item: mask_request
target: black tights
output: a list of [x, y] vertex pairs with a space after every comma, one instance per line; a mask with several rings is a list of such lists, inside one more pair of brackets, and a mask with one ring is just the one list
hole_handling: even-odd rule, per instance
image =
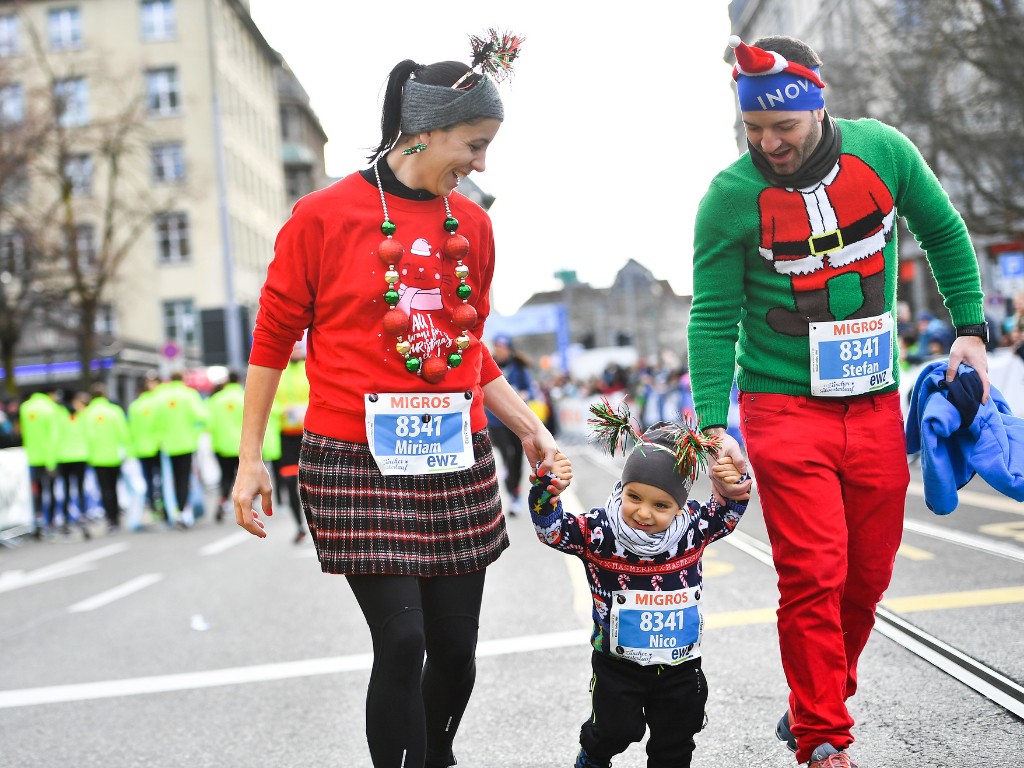
[[385, 575], [347, 577], [370, 629], [374, 655], [366, 703], [366, 732], [373, 768], [414, 768], [450, 765], [452, 742], [472, 692], [476, 676], [475, 655], [485, 570], [459, 576], [427, 578]]

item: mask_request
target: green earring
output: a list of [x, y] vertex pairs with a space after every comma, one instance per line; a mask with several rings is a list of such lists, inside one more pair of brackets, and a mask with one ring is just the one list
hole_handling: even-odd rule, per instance
[[421, 152], [427, 149], [427, 145], [422, 143], [418, 143], [414, 146], [406, 149], [402, 151], [402, 155], [410, 155]]

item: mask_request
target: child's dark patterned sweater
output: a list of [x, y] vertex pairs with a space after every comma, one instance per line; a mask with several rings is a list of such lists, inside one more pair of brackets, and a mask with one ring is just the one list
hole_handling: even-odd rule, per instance
[[591, 641], [594, 650], [643, 665], [662, 664], [673, 665], [699, 657], [703, 623], [701, 612], [702, 584], [702, 552], [708, 544], [732, 532], [746, 509], [747, 501], [730, 501], [722, 507], [713, 498], [705, 507], [690, 499], [682, 513], [687, 519], [687, 527], [675, 549], [645, 558], [627, 550], [616, 540], [605, 508], [595, 508], [581, 517], [565, 511], [560, 500], [553, 499], [537, 511], [544, 485], [534, 485], [530, 492], [531, 516], [539, 539], [545, 544], [584, 561], [593, 601], [593, 631]]

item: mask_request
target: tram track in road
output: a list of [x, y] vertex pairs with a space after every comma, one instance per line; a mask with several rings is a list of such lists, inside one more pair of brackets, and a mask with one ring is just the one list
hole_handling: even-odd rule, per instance
[[[891, 610], [879, 606], [876, 611], [876, 621], [875, 630], [899, 645], [1005, 709], [1024, 721], [1024, 687], [1002, 673], [919, 628]], [[741, 531], [734, 531], [724, 542], [774, 569], [770, 546]]]

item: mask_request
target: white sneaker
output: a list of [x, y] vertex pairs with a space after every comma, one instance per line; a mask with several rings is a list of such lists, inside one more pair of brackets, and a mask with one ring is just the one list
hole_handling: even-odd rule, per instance
[[521, 495], [517, 495], [512, 497], [508, 510], [510, 515], [515, 515], [521, 513], [525, 513], [526, 509], [525, 501]]

